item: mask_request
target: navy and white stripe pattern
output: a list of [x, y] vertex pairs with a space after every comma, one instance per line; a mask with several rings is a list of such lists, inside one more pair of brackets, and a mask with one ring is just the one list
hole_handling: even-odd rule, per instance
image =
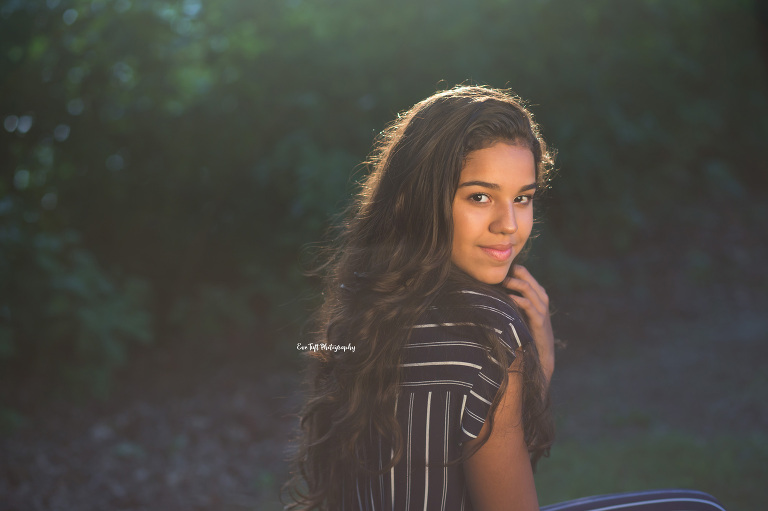
[[[359, 474], [355, 482], [355, 492], [344, 501], [343, 511], [472, 511], [472, 506], [466, 493], [461, 464], [443, 465], [460, 457], [462, 443], [478, 437], [505, 370], [489, 354], [486, 332], [498, 336], [510, 351], [510, 359], [517, 348], [531, 341], [531, 336], [516, 310], [505, 300], [486, 294], [466, 290], [449, 293], [427, 311], [422, 321], [415, 325], [408, 343], [404, 348], [402, 361], [403, 375], [400, 394], [396, 406], [396, 415], [401, 428], [404, 452], [400, 462], [387, 474]], [[392, 459], [392, 446], [389, 440], [372, 434], [367, 452], [372, 454], [374, 465], [381, 467]]]
[[594, 496], [541, 507], [541, 511], [726, 511], [722, 504], [714, 497], [706, 493], [694, 490], [676, 489], [669, 489]]

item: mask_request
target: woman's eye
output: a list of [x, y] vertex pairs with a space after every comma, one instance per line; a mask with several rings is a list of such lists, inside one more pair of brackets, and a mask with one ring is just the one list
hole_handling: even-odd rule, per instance
[[531, 195], [524, 195], [516, 197], [515, 202], [518, 203], [524, 204], [528, 204], [533, 200], [533, 196]]
[[485, 203], [489, 202], [489, 198], [486, 194], [480, 193], [476, 193], [478, 194], [473, 194], [470, 196], [470, 200], [480, 203]]

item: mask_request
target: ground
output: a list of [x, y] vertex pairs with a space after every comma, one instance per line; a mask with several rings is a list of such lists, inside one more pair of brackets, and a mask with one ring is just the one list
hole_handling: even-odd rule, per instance
[[[681, 311], [667, 303], [664, 309], [629, 307], [608, 292], [575, 295], [557, 304], [556, 331], [568, 344], [559, 354], [553, 385], [553, 404], [558, 426], [558, 440], [549, 459], [542, 460], [536, 482], [542, 504], [596, 493], [676, 486], [692, 487], [716, 494], [731, 511], [757, 509], [768, 497], [761, 481], [768, 480], [768, 378], [762, 364], [768, 357], [766, 302], [757, 292], [733, 290], [714, 304], [705, 298]], [[288, 476], [286, 460], [299, 404], [299, 373], [296, 367], [272, 367], [267, 370], [253, 360], [259, 355], [237, 343], [226, 353], [196, 352], [178, 341], [147, 351], [119, 373], [115, 391], [107, 402], [42, 399], [24, 409], [25, 423], [0, 439], [0, 510], [279, 510], [278, 489]]]
[[287, 478], [286, 451], [294, 424], [297, 405], [297, 371], [279, 370], [269, 373], [252, 369], [253, 352], [247, 357], [205, 357], [211, 353], [191, 353], [178, 343], [146, 352], [152, 358], [133, 362], [118, 378], [117, 389], [106, 403], [53, 400], [28, 412], [24, 426], [0, 441], [0, 510], [184, 510], [246, 510], [279, 509], [276, 498], [280, 484]]

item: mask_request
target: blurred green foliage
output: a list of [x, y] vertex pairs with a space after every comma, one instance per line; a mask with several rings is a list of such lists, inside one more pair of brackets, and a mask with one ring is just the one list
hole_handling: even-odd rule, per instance
[[[319, 241], [332, 216], [348, 201], [374, 137], [396, 113], [438, 89], [464, 82], [509, 87], [530, 101], [550, 143], [559, 150], [560, 176], [551, 194], [539, 263], [563, 288], [622, 283], [617, 271], [602, 262], [676, 243], [681, 234], [704, 240], [730, 227], [735, 203], [764, 219], [766, 208], [750, 205], [768, 189], [762, 149], [768, 136], [768, 85], [759, 50], [756, 8], [748, 0], [612, 1], [435, 0], [382, 2], [371, 0], [182, 0], [1, 0], [0, 7], [0, 233], [3, 292], [0, 305], [0, 355], [6, 363], [59, 364], [71, 377], [104, 389], [111, 370], [125, 358], [129, 343], [174, 335], [199, 337], [234, 328], [258, 340], [265, 323], [299, 325], [312, 290], [301, 276], [300, 252], [305, 244]], [[672, 248], [696, 279], [705, 279], [713, 264], [705, 249]]]

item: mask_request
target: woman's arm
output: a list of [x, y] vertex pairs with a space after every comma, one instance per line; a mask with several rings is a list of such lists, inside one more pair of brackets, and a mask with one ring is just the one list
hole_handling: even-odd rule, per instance
[[[525, 442], [521, 415], [522, 409], [522, 376], [519, 370], [520, 357], [518, 357], [510, 368], [508, 384], [494, 415], [494, 424], [487, 442], [463, 464], [466, 482], [473, 507], [476, 511], [535, 511], [539, 509], [537, 497], [529, 455]], [[487, 434], [489, 423], [487, 419], [477, 439], [464, 443], [464, 453], [470, 452]]]

